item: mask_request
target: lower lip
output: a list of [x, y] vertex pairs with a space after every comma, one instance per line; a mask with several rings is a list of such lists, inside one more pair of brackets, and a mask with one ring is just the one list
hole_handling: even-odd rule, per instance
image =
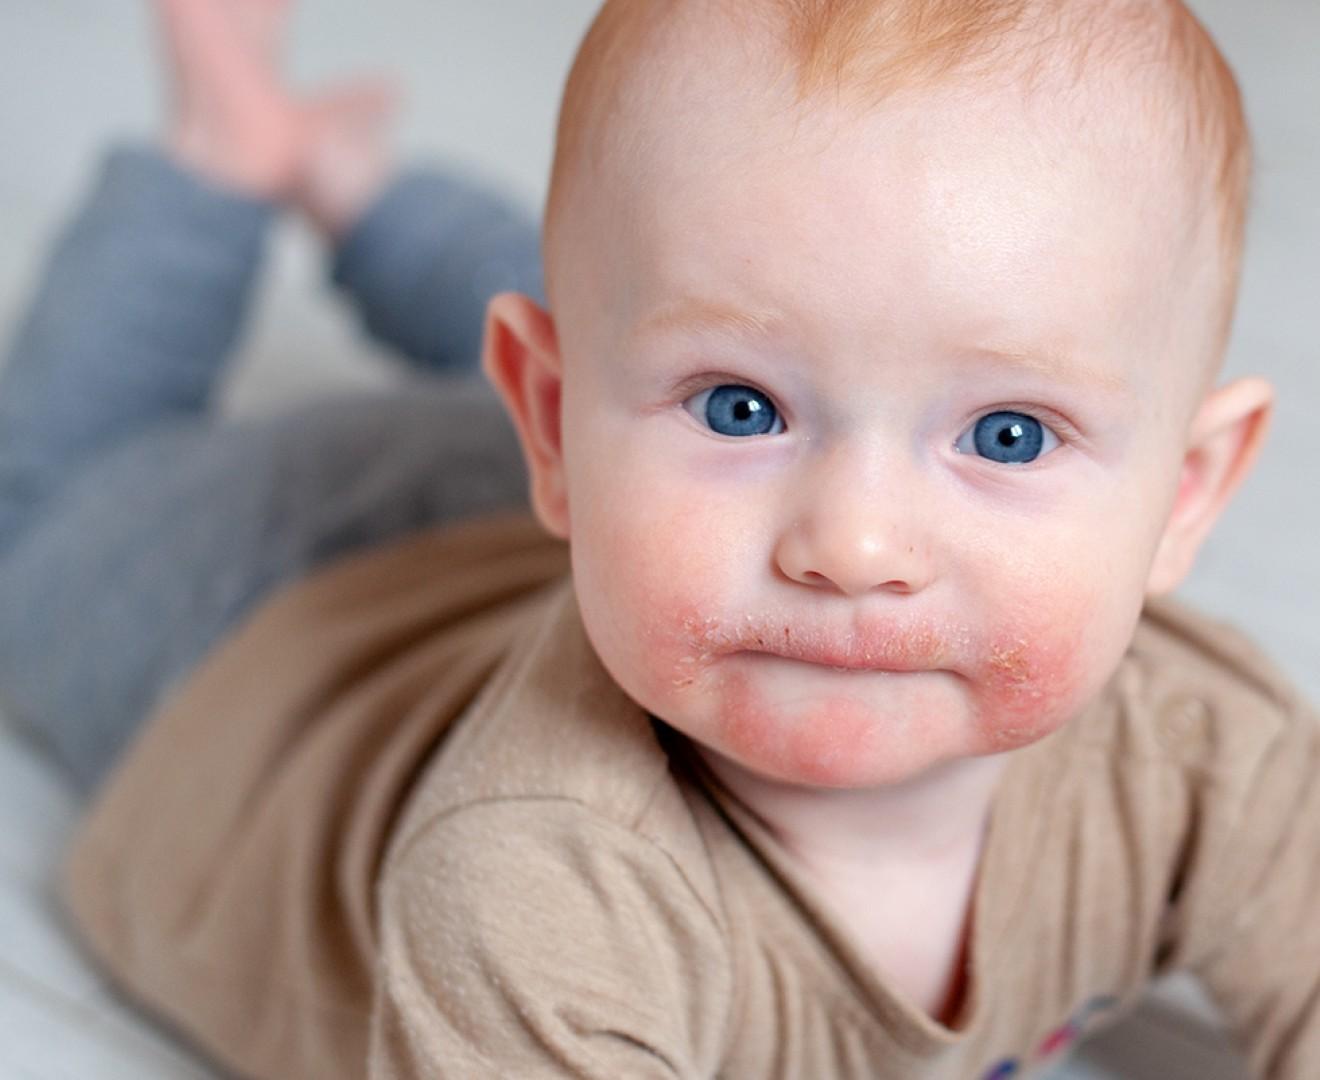
[[749, 651], [725, 658], [730, 663], [717, 680], [724, 688], [741, 687], [740, 695], [751, 695], [758, 703], [756, 708], [773, 711], [785, 709], [796, 714], [803, 709], [811, 711], [826, 707], [827, 703], [847, 702], [870, 713], [874, 709], [907, 711], [911, 709], [929, 710], [932, 701], [950, 692], [958, 692], [959, 677], [955, 672], [936, 668], [908, 671], [877, 669], [844, 669], [764, 652]]

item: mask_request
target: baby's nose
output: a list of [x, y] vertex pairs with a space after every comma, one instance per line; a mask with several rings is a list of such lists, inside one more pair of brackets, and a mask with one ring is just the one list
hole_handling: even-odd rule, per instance
[[779, 568], [786, 577], [803, 584], [836, 590], [850, 597], [877, 590], [898, 594], [912, 594], [923, 590], [933, 579], [933, 566], [927, 542], [919, 523], [924, 518], [924, 509], [916, 505], [917, 495], [906, 485], [887, 484], [880, 487], [862, 484], [855, 478], [838, 483], [826, 480], [811, 492], [782, 532], [774, 554]]
[[778, 564], [784, 575], [803, 584], [834, 589], [850, 597], [877, 590], [900, 594], [912, 594], [924, 589], [931, 581], [929, 560], [915, 545], [890, 532], [871, 531], [850, 533], [837, 525], [813, 534], [797, 522], [798, 527], [789, 530], [782, 539], [777, 554]]

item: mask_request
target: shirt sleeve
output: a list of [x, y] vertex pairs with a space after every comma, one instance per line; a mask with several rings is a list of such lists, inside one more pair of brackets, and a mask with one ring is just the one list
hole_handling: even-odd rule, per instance
[[1197, 943], [1191, 967], [1223, 1012], [1247, 1055], [1253, 1076], [1271, 1080], [1312, 1080], [1320, 1075], [1320, 723], [1313, 712], [1299, 707], [1252, 771], [1229, 826], [1220, 831], [1218, 869], [1212, 878], [1220, 917], [1214, 921], [1215, 932]]
[[420, 367], [451, 374], [472, 369], [480, 357], [487, 301], [499, 291], [516, 290], [540, 300], [543, 292], [539, 234], [531, 217], [511, 202], [478, 183], [452, 173], [417, 169], [401, 174], [345, 236], [337, 252], [331, 277], [354, 303], [368, 332]]
[[567, 800], [524, 800], [483, 804], [445, 816], [415, 836], [392, 860], [381, 890], [381, 958], [373, 1017], [370, 1076], [375, 1080], [428, 1077], [676, 1080], [714, 1077], [721, 1055], [732, 983], [719, 925], [672, 860], [653, 843]]

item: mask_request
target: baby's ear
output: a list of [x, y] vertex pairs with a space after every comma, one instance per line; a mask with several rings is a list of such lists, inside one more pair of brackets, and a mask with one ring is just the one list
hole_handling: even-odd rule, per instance
[[518, 293], [502, 293], [492, 299], [487, 308], [482, 363], [486, 375], [499, 393], [518, 431], [530, 475], [532, 506], [542, 525], [553, 535], [567, 540], [569, 533], [567, 490], [561, 439], [562, 365], [552, 316], [533, 300]]
[[1246, 378], [1216, 388], [1206, 396], [1192, 422], [1178, 492], [1148, 577], [1147, 595], [1160, 595], [1173, 591], [1189, 573], [1202, 542], [1251, 469], [1262, 446], [1272, 415], [1274, 392], [1270, 384], [1259, 378]]

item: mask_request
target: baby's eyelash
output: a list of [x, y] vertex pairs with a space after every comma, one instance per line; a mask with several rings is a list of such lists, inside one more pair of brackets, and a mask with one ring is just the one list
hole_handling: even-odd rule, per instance
[[1007, 402], [979, 410], [967, 421], [973, 425], [979, 423], [982, 419], [1000, 412], [1018, 413], [1032, 418], [1051, 429], [1062, 441], [1075, 444], [1084, 441], [1081, 432], [1063, 415], [1048, 407], [1037, 404]]
[[681, 402], [702, 391], [723, 385], [744, 386], [763, 394], [773, 401], [775, 397], [754, 381], [742, 376], [721, 372], [705, 372], [689, 376], [681, 380], [670, 389], [670, 397]]

